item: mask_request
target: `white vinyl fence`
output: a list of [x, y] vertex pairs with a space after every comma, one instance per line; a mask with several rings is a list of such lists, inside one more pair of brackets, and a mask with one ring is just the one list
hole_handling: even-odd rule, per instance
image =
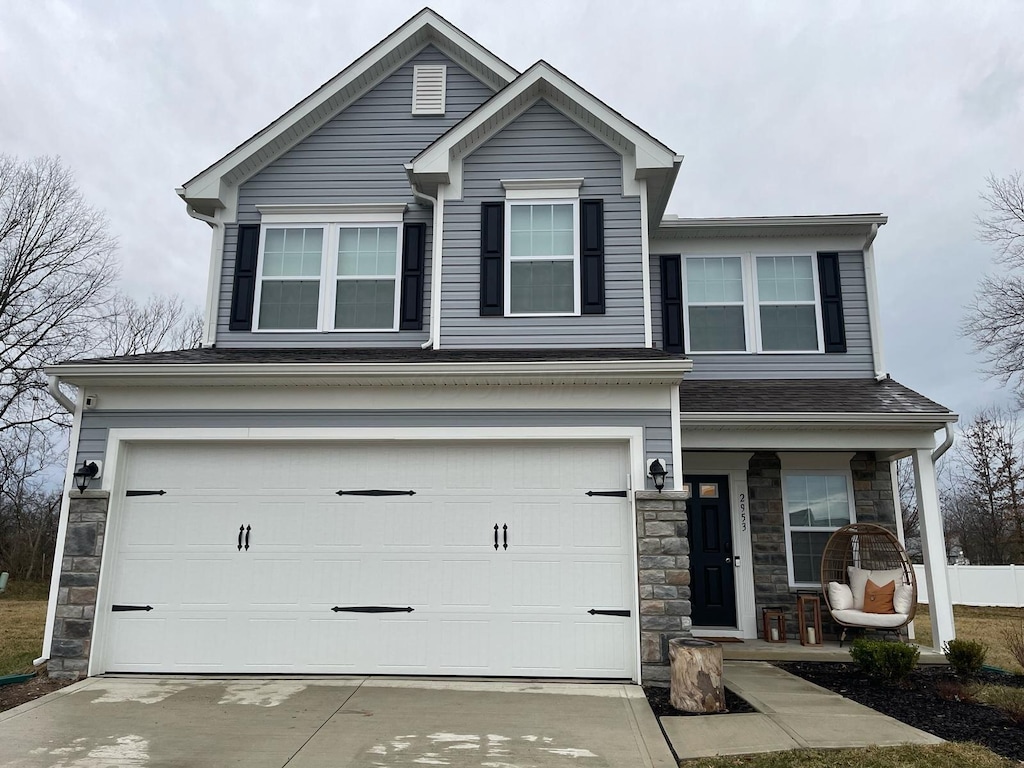
[[[977, 606], [1024, 607], [1024, 566], [1007, 565], [1003, 566], [977, 566], [949, 565], [947, 569], [953, 604]], [[914, 565], [918, 586], [918, 602], [927, 604], [929, 600], [923, 565]]]

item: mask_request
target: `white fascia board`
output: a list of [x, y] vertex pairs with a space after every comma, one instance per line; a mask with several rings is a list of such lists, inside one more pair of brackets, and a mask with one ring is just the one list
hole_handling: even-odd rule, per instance
[[532, 105], [533, 99], [521, 98], [533, 89], [539, 98], [543, 97], [542, 84], [572, 101], [633, 145], [636, 161], [636, 177], [641, 178], [652, 169], [671, 169], [678, 165], [678, 156], [672, 150], [646, 134], [546, 63], [540, 61], [411, 161], [414, 176], [437, 177], [449, 181], [451, 150], [472, 135], [475, 147], [488, 139], [493, 131], [482, 130], [489, 121], [518, 99], [523, 112]]
[[613, 360], [459, 363], [340, 363], [262, 364], [129, 364], [57, 365], [45, 370], [70, 383], [92, 383], [125, 382], [139, 386], [167, 384], [173, 382], [202, 384], [231, 383], [248, 383], [254, 386], [291, 382], [300, 385], [313, 381], [329, 381], [337, 384], [418, 385], [438, 385], [485, 382], [498, 384], [535, 383], [616, 383], [675, 384], [693, 368], [688, 358], [655, 361]]
[[[326, 104], [344, 89], [360, 81], [381, 61], [415, 37], [422, 36], [424, 44], [442, 42], [465, 52], [469, 58], [480, 63], [480, 67], [493, 73], [500, 83], [509, 83], [519, 76], [518, 72], [474, 41], [429, 8], [421, 11], [337, 75], [286, 112], [279, 118], [202, 172], [184, 184], [177, 193], [185, 200], [224, 201], [223, 190], [219, 188], [225, 175], [268, 146], [293, 131], [300, 122]], [[360, 87], [360, 94], [367, 89]]]
[[958, 421], [958, 415], [951, 413], [818, 413], [794, 412], [786, 413], [742, 412], [708, 413], [682, 413], [680, 417], [681, 423], [693, 425], [704, 424], [718, 424], [762, 426], [776, 424], [794, 425], [799, 424], [811, 424], [818, 426], [827, 424], [864, 426], [871, 425], [898, 426], [902, 424], [916, 426], [931, 424], [936, 425], [936, 429], [941, 429], [945, 424]]
[[265, 205], [255, 206], [261, 215], [263, 223], [331, 223], [357, 221], [362, 222], [389, 222], [402, 221], [408, 205], [404, 203], [368, 203], [364, 204], [289, 205]]
[[866, 227], [886, 225], [888, 217], [882, 214], [854, 214], [787, 216], [744, 217], [694, 218], [683, 218], [672, 216], [665, 217], [661, 220], [660, 228], [667, 230], [712, 228], [710, 229], [753, 229], [783, 227], [860, 226]]

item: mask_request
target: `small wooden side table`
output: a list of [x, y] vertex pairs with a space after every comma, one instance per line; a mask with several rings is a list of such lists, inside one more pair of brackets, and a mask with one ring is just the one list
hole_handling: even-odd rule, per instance
[[787, 643], [786, 632], [785, 610], [780, 606], [765, 606], [762, 610], [763, 632], [765, 642], [773, 643]]
[[817, 592], [799, 592], [797, 598], [797, 615], [799, 626], [800, 643], [804, 646], [823, 646], [820, 597]]

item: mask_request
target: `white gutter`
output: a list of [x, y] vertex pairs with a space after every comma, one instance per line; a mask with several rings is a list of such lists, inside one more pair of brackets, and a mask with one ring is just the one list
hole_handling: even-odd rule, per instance
[[59, 388], [60, 382], [59, 376], [55, 375], [49, 375], [48, 393], [68, 412], [74, 414], [76, 411], [76, 403], [69, 399]]
[[433, 223], [431, 237], [431, 276], [430, 299], [430, 317], [427, 340], [421, 345], [421, 349], [440, 349], [441, 287], [441, 263], [442, 259], [444, 186], [439, 184], [436, 198], [425, 194], [418, 189], [412, 179], [412, 165], [407, 163], [405, 167], [408, 175], [412, 192], [415, 197], [430, 203], [433, 210]]
[[[208, 224], [213, 230], [208, 278], [208, 288], [206, 300], [204, 330], [202, 343], [204, 347], [215, 347], [217, 317], [223, 253], [224, 225], [219, 218], [219, 209], [213, 218], [198, 212], [188, 203], [186, 211], [190, 217]], [[179, 194], [183, 194], [183, 190], [179, 190]]]
[[940, 457], [952, 446], [954, 439], [954, 433], [951, 425], [948, 422], [945, 426], [945, 438], [941, 444], [933, 451], [932, 456], [933, 462], [937, 462]]
[[832, 423], [853, 424], [876, 423], [916, 423], [956, 422], [958, 418], [957, 414], [947, 413], [820, 413], [795, 412], [785, 413], [761, 412], [732, 412], [720, 413], [706, 412], [694, 413], [681, 413], [681, 422], [686, 423], [749, 423], [753, 422], [782, 423], [808, 423], [817, 424]]
[[875, 226], [884, 225], [887, 221], [887, 216], [880, 214], [838, 214], [834, 215], [743, 217], [686, 218], [670, 215], [663, 217], [660, 223], [660, 228], [681, 229], [695, 229], [711, 227], [744, 228], [804, 226]]
[[873, 223], [862, 247], [863, 253], [871, 340], [872, 352], [874, 364], [875, 379], [880, 381], [889, 377], [885, 368], [884, 359], [884, 347], [882, 337], [882, 328], [880, 316], [876, 272], [873, 248], [873, 242], [877, 235], [879, 223]]

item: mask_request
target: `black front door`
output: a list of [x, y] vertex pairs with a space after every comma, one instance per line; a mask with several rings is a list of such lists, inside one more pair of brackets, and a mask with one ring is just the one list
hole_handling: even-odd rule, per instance
[[696, 476], [686, 475], [685, 480], [690, 486], [692, 495], [688, 505], [688, 532], [690, 547], [692, 584], [691, 593], [693, 626], [698, 627], [737, 627], [731, 519], [727, 476]]

